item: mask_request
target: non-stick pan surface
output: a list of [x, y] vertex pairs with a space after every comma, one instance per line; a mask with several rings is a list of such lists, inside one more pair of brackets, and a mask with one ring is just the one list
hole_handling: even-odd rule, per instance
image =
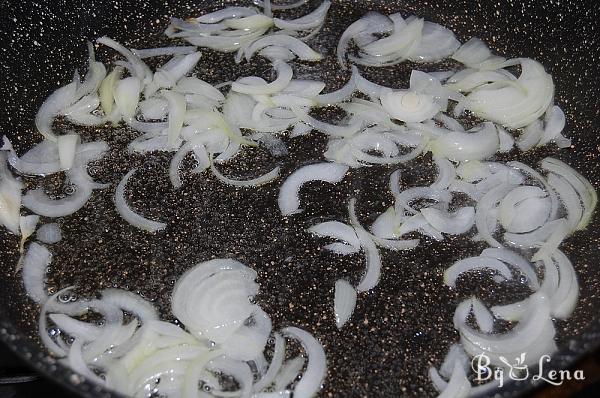
[[[89, 167], [96, 180], [113, 184], [108, 190], [96, 192], [83, 210], [61, 221], [65, 239], [51, 248], [54, 256], [48, 276], [51, 291], [74, 284], [78, 295], [88, 297], [109, 286], [135, 291], [158, 304], [165, 319], [170, 320], [169, 299], [174, 281], [190, 266], [213, 257], [233, 257], [258, 270], [261, 287], [260, 303], [273, 319], [275, 329], [296, 324], [315, 334], [325, 346], [329, 369], [322, 396], [367, 397], [416, 396], [435, 395], [426, 372], [431, 365], [439, 366], [450, 344], [459, 338], [452, 326], [452, 314], [459, 299], [475, 292], [490, 301], [521, 299], [526, 292], [493, 289], [490, 278], [474, 276], [457, 293], [442, 286], [442, 272], [455, 260], [479, 253], [484, 247], [462, 239], [448, 239], [440, 243], [425, 240], [415, 251], [384, 256], [383, 279], [374, 291], [360, 295], [354, 317], [340, 332], [336, 329], [332, 311], [333, 285], [340, 276], [356, 282], [365, 268], [361, 256], [340, 258], [319, 250], [324, 242], [308, 235], [304, 229], [318, 220], [345, 220], [348, 198], [357, 197], [359, 217], [366, 225], [393, 202], [386, 185], [392, 168], [380, 167], [352, 171], [346, 183], [334, 187], [311, 184], [302, 195], [305, 212], [286, 221], [280, 215], [275, 204], [280, 181], [259, 189], [237, 189], [222, 185], [211, 176], [184, 175], [184, 188], [176, 192], [171, 189], [166, 172], [170, 155], [135, 156], [126, 154], [123, 147], [138, 134], [126, 129], [77, 129], [86, 140], [105, 139], [111, 143], [110, 155]], [[555, 76], [556, 99], [568, 116], [567, 135], [573, 139], [573, 148], [558, 152], [548, 148], [523, 156], [514, 152], [499, 160], [518, 159], [535, 166], [543, 156], [555, 155], [580, 171], [598, 188], [600, 144], [600, 81], [598, 77], [598, 6], [576, 1], [382, 1], [334, 1], [325, 29], [314, 42], [317, 49], [329, 57], [319, 64], [299, 64], [297, 75], [325, 80], [329, 91], [341, 87], [349, 76], [337, 66], [332, 54], [342, 30], [369, 10], [415, 14], [450, 27], [462, 41], [477, 35], [503, 55], [535, 57]], [[171, 16], [186, 17], [223, 5], [217, 1], [69, 1], [39, 2], [6, 0], [0, 3], [0, 133], [8, 136], [21, 154], [41, 138], [33, 129], [33, 118], [39, 105], [52, 90], [69, 81], [75, 68], [85, 68], [85, 42], [106, 34], [131, 47], [143, 48], [167, 43], [161, 33]], [[109, 396], [107, 392], [87, 382], [47, 356], [37, 340], [38, 308], [25, 295], [20, 276], [15, 274], [18, 239], [0, 230], [0, 338], [42, 373], [86, 396]], [[571, 319], [556, 324], [560, 351], [553, 356], [551, 366], [569, 367], [577, 357], [597, 346], [600, 335], [599, 220], [596, 216], [591, 227], [566, 241], [564, 249], [573, 262], [581, 282], [581, 299]], [[280, 160], [259, 149], [248, 150], [223, 171], [238, 177], [252, 177], [279, 163], [284, 178], [301, 164], [321, 159], [326, 140], [315, 133], [305, 138], [287, 139], [291, 156]], [[141, 170], [129, 184], [133, 207], [170, 223], [166, 232], [150, 236], [126, 224], [115, 212], [112, 197], [117, 181], [134, 166]], [[269, 65], [257, 60], [236, 67], [229, 56], [206, 52], [197, 71], [200, 77], [214, 84], [242, 75], [270, 76]], [[405, 86], [412, 64], [389, 68], [364, 70], [369, 79], [395, 87]], [[434, 170], [425, 157], [402, 167], [407, 184], [429, 183]], [[58, 196], [69, 190], [60, 178], [26, 180], [29, 187], [41, 184]], [[527, 390], [528, 384], [508, 386], [506, 396]], [[98, 56], [108, 62], [115, 55], [102, 49]], [[335, 112], [325, 110], [318, 117], [334, 120]]]

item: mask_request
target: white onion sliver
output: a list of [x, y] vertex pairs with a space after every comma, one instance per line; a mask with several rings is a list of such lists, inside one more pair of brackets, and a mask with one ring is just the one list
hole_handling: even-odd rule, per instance
[[118, 212], [124, 220], [137, 228], [150, 232], [155, 232], [166, 228], [167, 224], [160, 222], [150, 220], [134, 212], [128, 205], [125, 198], [125, 189], [128, 182], [131, 177], [136, 171], [135, 167], [127, 173], [122, 179], [118, 185], [115, 194], [115, 203]]
[[349, 168], [348, 166], [331, 163], [320, 163], [306, 166], [297, 170], [288, 177], [281, 187], [278, 199], [278, 202], [281, 213], [285, 216], [291, 215], [302, 211], [300, 208], [299, 192], [302, 186], [307, 182], [317, 180], [335, 184], [341, 181], [346, 174]]
[[356, 305], [357, 293], [353, 286], [343, 279], [338, 279], [335, 284], [334, 305], [334, 311], [337, 329], [341, 329], [346, 322], [350, 319]]
[[218, 180], [226, 184], [234, 186], [242, 187], [257, 186], [265, 184], [274, 180], [279, 177], [280, 166], [276, 166], [273, 170], [261, 176], [248, 180], [237, 180], [231, 179], [221, 174], [211, 163], [210, 168], [213, 173]]
[[309, 398], [314, 396], [318, 392], [325, 377], [327, 367], [325, 354], [322, 345], [309, 333], [301, 329], [294, 327], [287, 327], [282, 330], [285, 336], [290, 336], [300, 341], [306, 352], [308, 357], [308, 364], [303, 375], [294, 388], [293, 396], [300, 398]]
[[34, 242], [30, 244], [23, 261], [22, 274], [25, 289], [29, 297], [36, 302], [42, 304], [48, 299], [48, 295], [45, 289], [45, 283], [46, 269], [52, 261], [52, 255], [44, 246]]

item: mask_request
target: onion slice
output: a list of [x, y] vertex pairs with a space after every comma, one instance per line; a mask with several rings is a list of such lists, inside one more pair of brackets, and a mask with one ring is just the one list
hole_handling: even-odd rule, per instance
[[302, 167], [291, 174], [286, 180], [281, 187], [278, 199], [279, 208], [283, 216], [287, 216], [301, 212], [299, 196], [299, 191], [304, 184], [310, 181], [322, 181], [334, 184], [339, 183], [344, 177], [349, 169], [348, 166], [331, 163], [320, 163]]
[[334, 305], [334, 311], [336, 322], [337, 329], [341, 329], [350, 318], [356, 305], [357, 293], [353, 286], [343, 279], [338, 279], [335, 284]]
[[121, 180], [117, 187], [115, 194], [115, 202], [117, 210], [123, 219], [136, 228], [150, 232], [155, 232], [166, 228], [167, 224], [165, 223], [150, 220], [134, 212], [128, 205], [125, 198], [125, 189], [128, 182], [131, 177], [136, 171], [135, 167], [127, 173]]
[[293, 395], [298, 398], [309, 398], [314, 396], [320, 389], [326, 374], [327, 367], [325, 353], [321, 344], [309, 333], [301, 329], [294, 327], [288, 327], [281, 330], [284, 335], [297, 339], [303, 346], [308, 356], [308, 364], [303, 375], [296, 385], [294, 389]]

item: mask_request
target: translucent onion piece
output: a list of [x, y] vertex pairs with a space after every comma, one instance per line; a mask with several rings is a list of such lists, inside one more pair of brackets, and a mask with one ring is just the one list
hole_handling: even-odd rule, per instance
[[349, 225], [336, 221], [328, 221], [313, 226], [308, 229], [308, 231], [316, 235], [324, 237], [328, 237], [340, 240], [356, 248], [356, 247], [360, 248], [360, 243], [355, 230]]
[[253, 95], [268, 94], [273, 94], [282, 91], [291, 81], [293, 77], [293, 70], [287, 63], [279, 61], [274, 62], [274, 69], [277, 71], [278, 75], [277, 79], [271, 83], [260, 85], [252, 85], [235, 82], [232, 85], [232, 90], [240, 93]]
[[[298, 8], [302, 6], [307, 3], [308, 3], [309, 0], [298, 0], [294, 2], [287, 4], [280, 4], [282, 5], [270, 3], [271, 10], [275, 11], [288, 10]], [[265, 2], [261, 0], [254, 0], [253, 3], [261, 7], [264, 7], [266, 2]]]
[[282, 330], [283, 334], [296, 339], [301, 343], [307, 354], [308, 358], [308, 364], [303, 375], [296, 385], [293, 391], [293, 395], [298, 398], [309, 398], [314, 396], [321, 388], [322, 383], [325, 377], [327, 367], [325, 354], [322, 345], [309, 333], [301, 329], [294, 327], [287, 327]]
[[225, 184], [240, 187], [253, 187], [265, 184], [270, 182], [278, 178], [279, 176], [280, 167], [278, 166], [269, 172], [261, 176], [248, 180], [243, 180], [231, 179], [221, 174], [211, 163], [210, 168], [217, 179]]
[[302, 186], [307, 182], [317, 180], [335, 184], [341, 181], [346, 174], [349, 168], [346, 166], [333, 163], [320, 163], [306, 166], [297, 170], [288, 177], [281, 187], [278, 199], [279, 208], [283, 216], [287, 216], [301, 212], [300, 206], [299, 193]]
[[254, 359], [261, 355], [264, 350], [272, 330], [272, 324], [270, 318], [262, 309], [258, 308], [251, 316], [249, 321], [246, 322], [223, 344], [222, 349], [227, 356], [233, 359], [243, 361], [249, 361]]
[[470, 230], [474, 223], [475, 217], [475, 209], [472, 207], [463, 207], [452, 214], [433, 208], [427, 208], [421, 209], [421, 213], [429, 224], [438, 231], [454, 235], [459, 235], [465, 233]]
[[125, 189], [128, 182], [131, 177], [136, 171], [135, 167], [127, 173], [122, 179], [118, 185], [115, 194], [115, 202], [117, 210], [123, 219], [136, 228], [150, 232], [155, 232], [166, 228], [167, 224], [165, 223], [150, 220], [134, 212], [128, 205], [125, 198]]
[[45, 282], [46, 270], [52, 260], [52, 255], [44, 246], [34, 242], [30, 244], [23, 261], [22, 276], [26, 292], [31, 299], [37, 303], [43, 304], [48, 299], [48, 295], [45, 288]]
[[[350, 221], [355, 230], [361, 246], [365, 254], [366, 266], [366, 271], [356, 289], [359, 292], [367, 291], [375, 287], [379, 281], [381, 273], [381, 256], [374, 240], [378, 238], [366, 231], [360, 224], [357, 218], [355, 208], [355, 198], [351, 198], [349, 202], [348, 209]], [[418, 243], [418, 241], [396, 241], [403, 246], [408, 245], [403, 249], [414, 248]], [[392, 241], [380, 240], [381, 243], [394, 242]]]
[[420, 43], [422, 36], [424, 21], [418, 18], [415, 18], [408, 23], [404, 22], [400, 23], [394, 22], [394, 31], [390, 36], [380, 39], [361, 48], [365, 53], [375, 57], [386, 56], [394, 54], [405, 59], [410, 55], [410, 51], [415, 47], [415, 43]]
[[87, 202], [91, 196], [94, 187], [94, 183], [86, 178], [74, 178], [72, 174], [69, 179], [75, 190], [73, 194], [61, 199], [52, 199], [46, 194], [42, 188], [38, 188], [28, 192], [24, 195], [22, 203], [26, 207], [37, 214], [44, 216], [53, 218], [66, 216], [74, 213], [83, 207]]
[[554, 158], [548, 157], [543, 160], [541, 164], [542, 168], [557, 174], [565, 178], [573, 187], [576, 190], [582, 201], [584, 210], [581, 219], [577, 225], [576, 230], [584, 229], [589, 223], [598, 201], [596, 192], [594, 188], [585, 177], [563, 162]]
[[5, 152], [0, 152], [0, 223], [15, 235], [19, 235], [20, 229], [20, 215], [22, 183], [13, 177], [12, 173], [8, 169], [6, 160], [7, 156]]
[[221, 102], [225, 100], [225, 98], [221, 92], [210, 84], [206, 82], [195, 77], [182, 77], [177, 83], [174, 89], [182, 93], [187, 94], [196, 94], [201, 95], [210, 99], [216, 102]]
[[555, 141], [558, 147], [562, 148], [570, 146], [570, 141], [561, 135], [566, 123], [566, 118], [564, 113], [559, 106], [554, 106], [549, 108], [545, 116], [544, 125], [544, 131], [537, 145], [538, 146], [542, 146], [552, 141]]
[[356, 305], [357, 293], [353, 286], [343, 279], [338, 279], [335, 284], [334, 311], [337, 329], [341, 329], [346, 322], [350, 319]]
[[40, 217], [36, 215], [32, 215], [28, 216], [21, 216], [20, 218], [19, 225], [21, 237], [19, 248], [19, 252], [23, 255], [24, 247], [25, 243], [30, 236], [34, 233]]
[[179, 279], [174, 288], [172, 296], [172, 312], [194, 335], [209, 339], [218, 343], [224, 343], [231, 337], [256, 310], [257, 306], [251, 303], [248, 298], [258, 294], [258, 286], [254, 281], [256, 274], [253, 270], [234, 260], [224, 260], [218, 259], [201, 263], [190, 269]]
[[75, 134], [65, 134], [57, 137], [59, 160], [61, 170], [69, 170], [73, 165], [75, 159], [77, 146], [79, 145], [80, 139], [79, 135]]
[[36, 128], [44, 137], [44, 138], [52, 141], [56, 141], [56, 136], [52, 129], [52, 125], [54, 118], [60, 114], [65, 109], [77, 100], [76, 94], [77, 86], [75, 82], [73, 82], [54, 91], [43, 103], [36, 114], [35, 121]]
[[476, 207], [476, 217], [475, 221], [478, 232], [483, 240], [485, 240], [491, 247], [502, 247], [502, 245], [492, 236], [493, 230], [489, 228], [489, 220], [491, 212], [507, 193], [511, 191], [512, 187], [507, 184], [501, 184], [490, 190], [482, 196]]
[[126, 48], [121, 44], [106, 36], [104, 36], [98, 39], [97, 38], [97, 43], [103, 44], [113, 49], [123, 55], [131, 65], [136, 78], [140, 80], [145, 82], [152, 78], [152, 73], [146, 64], [141, 60], [139, 56], [135, 55], [132, 51]]
[[275, 380], [275, 391], [281, 391], [283, 390], [292, 383], [297, 380], [303, 368], [306, 361], [302, 356], [300, 356], [289, 360], [284, 363], [280, 372], [277, 376]]
[[131, 51], [141, 59], [155, 57], [164, 56], [183, 55], [187, 55], [196, 52], [196, 47], [192, 46], [170, 46], [168, 47], [164, 47], [141, 49], [131, 49]]
[[490, 365], [503, 366], [502, 358], [519, 358], [523, 352], [527, 354], [521, 365], [530, 365], [536, 363], [542, 355], [550, 355], [557, 349], [554, 340], [555, 330], [550, 313], [550, 308], [547, 299], [537, 296], [532, 296], [532, 301], [528, 316], [523, 318], [514, 328], [504, 334], [487, 334], [478, 332], [469, 327], [460, 315], [457, 320], [461, 338], [461, 342], [467, 353], [473, 356], [483, 353], [490, 359]]
[[101, 107], [105, 115], [111, 115], [115, 101], [114, 96], [114, 92], [117, 84], [120, 80], [124, 72], [124, 67], [116, 66], [111, 73], [106, 76], [100, 85], [99, 90], [99, 96]]
[[200, 172], [206, 169], [210, 166], [210, 159], [204, 145], [198, 137], [194, 137], [180, 148], [171, 160], [169, 170], [169, 177], [171, 182], [175, 188], [180, 188], [183, 184], [179, 175], [181, 164], [183, 160], [188, 153], [193, 152], [198, 163], [194, 171], [196, 173]]
[[502, 225], [508, 232], [519, 233], [529, 232], [545, 224], [550, 214], [551, 208], [551, 203], [549, 198], [543, 190], [537, 187], [531, 186], [519, 186], [510, 191], [502, 200], [499, 207], [499, 220]]
[[389, 91], [381, 96], [381, 103], [383, 107], [393, 118], [410, 123], [418, 123], [431, 118], [440, 111], [439, 105], [435, 103], [432, 96], [411, 91], [402, 91], [393, 92]]
[[96, 383], [102, 384], [103, 380], [90, 369], [87, 364], [83, 356], [82, 350], [83, 340], [76, 338], [73, 342], [70, 348], [68, 355], [68, 361], [69, 367], [86, 378], [87, 379]]
[[161, 91], [161, 93], [167, 100], [169, 104], [168, 119], [168, 130], [167, 135], [168, 137], [167, 142], [169, 147], [176, 147], [180, 136], [186, 112], [186, 106], [185, 97], [182, 95], [173, 91], [165, 90]]
[[270, 386], [274, 381], [277, 375], [280, 371], [282, 366], [285, 355], [285, 340], [279, 333], [275, 333], [274, 336], [275, 344], [271, 361], [268, 368], [266, 372], [254, 385], [253, 390], [257, 392], [261, 391]]
[[182, 78], [191, 72], [199, 61], [201, 56], [200, 51], [183, 56], [181, 59], [174, 63], [165, 65], [157, 70], [154, 75], [154, 82], [158, 87], [171, 88]]
[[541, 260], [545, 256], [551, 256], [554, 252], [560, 245], [567, 236], [571, 233], [571, 229], [566, 219], [562, 219], [563, 222], [557, 223], [556, 228], [547, 239], [534, 255], [531, 260], [534, 262]]
[[483, 256], [473, 257], [460, 260], [455, 263], [444, 272], [444, 283], [448, 286], [453, 288], [456, 287], [456, 281], [461, 274], [481, 269], [489, 269], [494, 271], [503, 277], [504, 280], [508, 280], [512, 279], [512, 273], [506, 264], [494, 258]]
[[453, 371], [449, 381], [443, 390], [438, 396], [438, 398], [464, 398], [468, 397], [471, 390], [471, 385], [468, 379], [464, 368], [459, 362], [455, 363]]
[[283, 20], [279, 18], [274, 18], [274, 22], [275, 26], [282, 30], [297, 31], [313, 29], [320, 27], [323, 23], [331, 4], [332, 3], [328, 0], [322, 2], [320, 6], [312, 12], [294, 20]]
[[154, 320], [158, 320], [158, 315], [154, 306], [139, 296], [133, 293], [118, 289], [114, 289], [106, 289], [102, 291], [102, 300], [138, 317], [143, 323]]
[[497, 129], [492, 123], [485, 123], [480, 127], [465, 133], [459, 132], [452, 132], [445, 134], [430, 142], [430, 149], [434, 155], [456, 161], [480, 160], [488, 158], [495, 154], [499, 148], [499, 141]]
[[93, 341], [98, 338], [101, 332], [101, 328], [96, 325], [78, 320], [70, 316], [60, 313], [53, 313], [48, 316], [53, 323], [59, 328], [61, 332], [73, 337], [80, 339], [85, 342]]
[[538, 281], [538, 278], [533, 265], [531, 264], [524, 258], [518, 254], [510, 250], [502, 248], [490, 248], [483, 250], [481, 256], [495, 258], [504, 262], [510, 265], [521, 273], [526, 279], [527, 283], [534, 291], [539, 289], [540, 285]]
[[554, 93], [554, 84], [551, 76], [545, 72], [543, 66], [534, 60], [526, 59], [520, 59], [522, 72], [516, 83], [518, 87], [511, 85], [494, 89], [484, 86], [468, 95], [466, 107], [477, 116], [506, 126], [510, 128], [518, 128], [526, 126], [544, 114], [551, 103]]
[[127, 77], [117, 82], [114, 89], [114, 97], [117, 108], [119, 112], [125, 120], [132, 119], [135, 115], [139, 100], [142, 86], [141, 85], [141, 81], [135, 77]]
[[453, 32], [438, 24], [425, 21], [423, 27], [421, 41], [418, 47], [412, 50], [408, 59], [418, 62], [433, 62], [440, 61], [450, 56], [460, 47], [460, 43], [456, 38]]
[[321, 55], [310, 48], [310, 47], [300, 40], [292, 36], [281, 34], [275, 34], [273, 35], [265, 36], [255, 41], [245, 49], [245, 58], [249, 61], [255, 53], [269, 46], [276, 46], [288, 49], [295, 54], [299, 59], [307, 61], [317, 61], [322, 59]]

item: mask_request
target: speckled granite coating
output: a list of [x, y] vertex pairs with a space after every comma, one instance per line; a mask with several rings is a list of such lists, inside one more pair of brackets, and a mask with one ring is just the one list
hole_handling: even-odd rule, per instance
[[[450, 344], [458, 338], [450, 320], [459, 299], [475, 292], [489, 302], [518, 299], [524, 292], [488, 283], [490, 279], [476, 275], [463, 282], [457, 293], [442, 285], [442, 272], [455, 260], [478, 253], [485, 247], [452, 237], [441, 243], [425, 240], [417, 250], [396, 254], [383, 251], [382, 282], [371, 292], [360, 294], [355, 314], [340, 332], [335, 327], [332, 305], [334, 281], [342, 276], [356, 282], [364, 269], [362, 256], [341, 257], [319, 250], [325, 241], [310, 236], [304, 229], [318, 221], [330, 219], [347, 220], [347, 199], [357, 196], [360, 221], [367, 225], [393, 201], [386, 184], [393, 168], [377, 167], [353, 170], [341, 185], [308, 184], [301, 196], [305, 212], [284, 220], [275, 205], [281, 179], [260, 189], [226, 187], [211, 176], [183, 173], [184, 187], [175, 192], [166, 176], [170, 155], [127, 155], [122, 148], [139, 133], [123, 129], [77, 129], [87, 140], [105, 139], [111, 143], [110, 155], [90, 167], [90, 173], [99, 181], [111, 183], [111, 188], [96, 192], [83, 210], [60, 221], [66, 239], [51, 248], [54, 258], [48, 277], [51, 289], [77, 284], [77, 294], [88, 296], [107, 286], [133, 290], [154, 301], [169, 320], [169, 297], [175, 280], [191, 265], [215, 257], [233, 257], [258, 270], [262, 294], [257, 298], [277, 328], [293, 324], [307, 329], [324, 343], [330, 369], [321, 395], [335, 397], [434, 396], [427, 374], [428, 366], [439, 365]], [[298, 76], [324, 79], [330, 91], [342, 86], [349, 76], [340, 70], [333, 56], [338, 37], [347, 25], [371, 9], [387, 12], [404, 11], [449, 26], [463, 42], [475, 34], [501, 54], [538, 58], [555, 77], [557, 100], [569, 118], [566, 135], [573, 139], [573, 148], [557, 153], [552, 149], [539, 150], [525, 157], [512, 152], [501, 160], [518, 159], [534, 166], [549, 153], [576, 167], [599, 188], [600, 123], [598, 113], [600, 105], [598, 8], [573, 0], [527, 2], [415, 1], [334, 1], [325, 29], [312, 44], [329, 57], [321, 63], [296, 65]], [[9, 0], [0, 3], [0, 134], [7, 134], [21, 153], [41, 138], [33, 130], [33, 115], [48, 93], [69, 81], [75, 68], [86, 68], [85, 41], [107, 34], [126, 45], [141, 48], [168, 43], [161, 34], [171, 16], [185, 17], [198, 15], [205, 8], [218, 8], [222, 2], [182, 1], [77, 1], [35, 2]], [[38, 308], [25, 297], [21, 281], [13, 272], [17, 257], [17, 239], [0, 230], [0, 338], [41, 371], [86, 396], [110, 396], [108, 392], [82, 380], [47, 356], [36, 341]], [[580, 276], [581, 299], [572, 319], [557, 324], [561, 352], [552, 359], [555, 367], [569, 366], [577, 356], [597, 346], [600, 339], [599, 216], [588, 229], [570, 238], [564, 247]], [[274, 158], [264, 149], [246, 149], [236, 161], [221, 168], [225, 174], [240, 178], [253, 177], [280, 164], [283, 179], [301, 164], [321, 159], [327, 139], [314, 133], [306, 137], [285, 140], [291, 149], [289, 158]], [[133, 167], [140, 167], [127, 189], [133, 207], [149, 217], [169, 223], [167, 230], [151, 236], [130, 226], [117, 215], [111, 198], [118, 180]], [[197, 68], [198, 76], [214, 84], [242, 75], [270, 76], [269, 64], [256, 59], [250, 64], [234, 65], [230, 56], [206, 52]], [[405, 86], [412, 64], [364, 71], [367, 78], [394, 87]], [[429, 183], [432, 169], [425, 156], [404, 166], [403, 183]], [[29, 185], [42, 184], [59, 195], [67, 189], [59, 178], [26, 181]], [[529, 386], [508, 387], [503, 395], [512, 397]], [[108, 61], [115, 55], [101, 48], [97, 56]], [[334, 111], [325, 109], [318, 116], [330, 120]], [[422, 65], [423, 70], [436, 69], [440, 66]], [[300, 14], [319, 2], [311, 2]]]

